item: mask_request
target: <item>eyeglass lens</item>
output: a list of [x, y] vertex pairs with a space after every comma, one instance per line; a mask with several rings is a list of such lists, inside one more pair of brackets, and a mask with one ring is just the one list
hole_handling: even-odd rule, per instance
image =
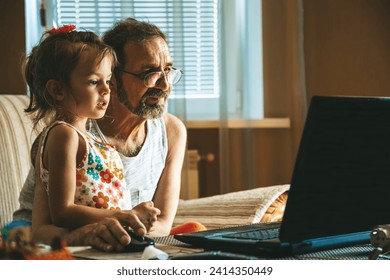
[[168, 83], [173, 85], [179, 81], [181, 77], [181, 73], [180, 70], [172, 69], [172, 70], [165, 72], [161, 72], [163, 71], [149, 73], [145, 78], [144, 82], [146, 87], [154, 87], [158, 81], [159, 80], [165, 76], [167, 80]]

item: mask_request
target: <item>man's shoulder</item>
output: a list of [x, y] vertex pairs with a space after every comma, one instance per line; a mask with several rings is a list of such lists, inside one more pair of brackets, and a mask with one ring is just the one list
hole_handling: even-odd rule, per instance
[[186, 132], [186, 128], [184, 124], [179, 118], [172, 114], [168, 113], [164, 115], [164, 121], [166, 126], [167, 132], [169, 131], [173, 131], [185, 133]]
[[183, 122], [177, 117], [171, 114], [167, 113], [164, 117], [168, 142], [168, 158], [173, 158], [178, 159], [180, 162], [184, 156], [184, 152], [187, 140], [187, 130]]

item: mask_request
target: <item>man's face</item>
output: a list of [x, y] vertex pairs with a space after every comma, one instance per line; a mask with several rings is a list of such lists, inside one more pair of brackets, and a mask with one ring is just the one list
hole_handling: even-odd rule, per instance
[[127, 43], [124, 48], [125, 62], [122, 67], [122, 70], [138, 75], [136, 76], [123, 72], [121, 73], [122, 83], [122, 87], [118, 89], [118, 93], [122, 102], [126, 105], [131, 112], [146, 119], [158, 118], [162, 116], [166, 110], [166, 103], [172, 87], [163, 76], [157, 81], [155, 85], [149, 88], [145, 86], [143, 77], [149, 73], [166, 70], [172, 68], [172, 61], [167, 44], [162, 38], [157, 37], [155, 38], [135, 43], [131, 42]]

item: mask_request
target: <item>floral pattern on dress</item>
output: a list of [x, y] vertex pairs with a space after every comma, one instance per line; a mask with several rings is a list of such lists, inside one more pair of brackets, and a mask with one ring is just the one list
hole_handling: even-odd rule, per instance
[[109, 197], [104, 195], [102, 192], [99, 192], [98, 195], [93, 197], [93, 201], [95, 202], [95, 207], [98, 208], [103, 208], [107, 209], [108, 207], [108, 205]]
[[131, 209], [131, 199], [129, 190], [126, 188], [126, 184], [124, 180], [123, 165], [119, 155], [112, 145], [99, 142], [92, 135], [87, 135], [87, 153], [82, 162], [78, 165], [76, 173], [76, 184], [75, 203], [97, 208], [116, 210], [127, 210]]

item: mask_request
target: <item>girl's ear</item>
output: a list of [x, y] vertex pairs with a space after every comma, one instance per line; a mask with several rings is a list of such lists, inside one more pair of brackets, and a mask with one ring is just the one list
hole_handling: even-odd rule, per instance
[[63, 101], [65, 97], [65, 94], [62, 86], [61, 83], [55, 80], [52, 79], [46, 82], [46, 88], [48, 92], [53, 99], [57, 101]]

